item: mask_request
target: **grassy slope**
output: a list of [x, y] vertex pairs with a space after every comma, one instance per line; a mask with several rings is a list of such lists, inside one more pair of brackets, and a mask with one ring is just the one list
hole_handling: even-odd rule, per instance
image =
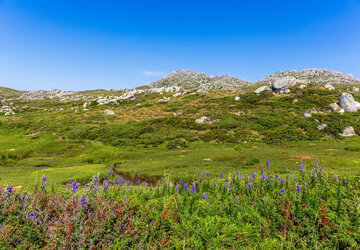
[[[359, 134], [358, 114], [347, 114], [340, 116], [333, 114], [318, 114], [304, 121], [303, 112], [313, 107], [320, 109], [337, 100], [339, 92], [311, 88], [304, 94], [279, 95], [275, 94], [258, 96], [241, 93], [224, 92], [190, 95], [174, 98], [168, 103], [158, 102], [162, 95], [156, 94], [141, 95], [137, 99], [124, 101], [118, 106], [107, 105], [92, 107], [89, 112], [80, 111], [76, 113], [70, 107], [81, 106], [84, 102], [62, 103], [55, 100], [31, 101], [14, 100], [16, 105], [27, 105], [32, 108], [10, 117], [0, 116], [0, 154], [11, 155], [29, 154], [24, 157], [11, 162], [0, 161], [0, 185], [8, 183], [28, 187], [43, 174], [57, 178], [49, 178], [51, 184], [60, 185], [72, 178], [89, 178], [98, 172], [106, 172], [107, 166], [113, 162], [117, 163], [117, 169], [124, 172], [159, 176], [170, 174], [176, 177], [184, 177], [194, 175], [198, 169], [215, 173], [231, 171], [235, 169], [250, 169], [263, 167], [267, 159], [279, 173], [283, 173], [287, 167], [292, 175], [297, 169], [301, 158], [307, 164], [313, 163], [317, 158], [326, 167], [337, 169], [337, 173], [353, 175], [360, 175], [360, 152], [345, 151], [345, 146], [358, 145], [360, 141], [358, 137], [343, 140], [333, 139], [337, 132], [346, 125], [353, 125]], [[177, 150], [168, 150], [165, 145], [174, 138], [184, 138], [189, 141], [189, 147]], [[281, 133], [286, 135], [288, 126], [292, 127], [290, 132], [296, 132], [292, 138], [286, 138], [274, 145], [264, 144], [262, 137], [279, 140]], [[204, 115], [221, 121], [213, 125], [194, 126], [194, 119]], [[318, 124], [314, 118], [329, 123], [330, 128], [320, 133], [316, 128]], [[121, 94], [121, 92], [96, 90], [84, 94]], [[245, 162], [254, 157], [259, 158], [260, 162], [254, 166], [248, 166]], [[115, 111], [116, 116], [105, 116], [102, 111], [109, 108]], [[181, 119], [174, 124], [173, 112], [182, 112]], [[234, 150], [235, 143], [243, 143], [240, 152]], [[305, 134], [308, 139], [296, 142], [297, 136]], [[240, 110], [245, 111], [244, 115], [234, 117], [233, 113]], [[50, 165], [50, 169], [39, 170], [39, 165]], [[241, 101], [233, 101], [236, 94], [241, 94]], [[40, 132], [32, 136], [23, 136], [35, 132]], [[62, 111], [50, 110], [61, 108], [66, 109]], [[171, 120], [158, 120], [165, 117]], [[354, 93], [356, 99], [360, 98]]]

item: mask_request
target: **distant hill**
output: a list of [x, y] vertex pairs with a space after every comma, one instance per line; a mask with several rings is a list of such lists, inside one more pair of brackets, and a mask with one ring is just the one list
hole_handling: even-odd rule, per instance
[[14, 97], [18, 97], [22, 95], [22, 94], [26, 92], [25, 91], [21, 91], [9, 88], [4, 87], [0, 87], [0, 98], [3, 97], [9, 98]]
[[217, 75], [209, 76], [203, 73], [192, 72], [188, 70], [184, 69], [180, 69], [172, 72], [163, 78], [157, 81], [142, 87], [155, 88], [177, 86], [186, 89], [212, 90], [234, 90], [241, 89], [245, 85], [253, 84], [251, 82], [240, 78], [235, 76], [223, 75]]
[[318, 84], [347, 85], [360, 84], [360, 80], [356, 78], [350, 74], [346, 74], [336, 71], [324, 69], [306, 69], [301, 71], [293, 70], [279, 71], [273, 74], [268, 76], [256, 83], [268, 84], [272, 84], [276, 80], [282, 78], [288, 77], [292, 77], [296, 78], [297, 82], [307, 84], [313, 83], [314, 84]]

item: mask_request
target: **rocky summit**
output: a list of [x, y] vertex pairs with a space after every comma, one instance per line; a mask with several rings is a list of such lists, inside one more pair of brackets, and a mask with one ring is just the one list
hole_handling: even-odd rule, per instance
[[283, 88], [288, 87], [285, 85], [293, 85], [297, 83], [302, 84], [310, 84], [327, 85], [325, 84], [337, 85], [360, 84], [360, 80], [356, 78], [350, 74], [346, 74], [336, 71], [324, 69], [306, 69], [301, 71], [293, 70], [279, 71], [259, 81], [258, 83], [267, 84], [275, 86], [275, 88]]
[[235, 76], [231, 76], [226, 74], [222, 75], [217, 75], [209, 76], [203, 73], [192, 72], [188, 70], [184, 69], [180, 69], [172, 72], [163, 78], [146, 86], [152, 88], [159, 88], [164, 87], [177, 86], [184, 89], [197, 89], [201, 92], [202, 91], [215, 90], [236, 90], [241, 89], [245, 85], [250, 85], [251, 82], [240, 78]]

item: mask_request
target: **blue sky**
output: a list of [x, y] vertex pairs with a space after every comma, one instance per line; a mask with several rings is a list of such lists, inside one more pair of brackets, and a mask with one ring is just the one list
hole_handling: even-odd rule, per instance
[[176, 69], [185, 68], [193, 71], [211, 74], [225, 74], [235, 75], [255, 82], [279, 70], [313, 68], [326, 68], [352, 74], [360, 79], [360, 0], [348, 0], [328, 1], [308, 0], [267, 1], [253, 0], [238, 1], [154, 0], [103, 1], [81, 0], [0, 0], [0, 86], [29, 90], [58, 88], [68, 90], [129, 88], [149, 83]]

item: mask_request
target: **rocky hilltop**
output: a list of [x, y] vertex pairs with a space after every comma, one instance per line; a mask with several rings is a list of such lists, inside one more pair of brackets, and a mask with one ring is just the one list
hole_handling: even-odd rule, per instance
[[324, 69], [305, 69], [301, 71], [293, 70], [279, 71], [259, 81], [258, 83], [273, 85], [276, 81], [292, 81], [296, 83], [305, 84], [316, 84], [323, 85], [328, 84], [337, 85], [360, 84], [360, 80], [356, 78], [350, 74], [346, 74], [336, 71]]
[[209, 76], [203, 73], [192, 72], [184, 69], [180, 69], [172, 72], [163, 78], [148, 85], [145, 87], [152, 88], [171, 87], [175, 86], [179, 87], [183, 89], [198, 89], [199, 91], [218, 90], [236, 90], [240, 89], [245, 85], [251, 84], [251, 82], [234, 76], [224, 75], [217, 75]]

